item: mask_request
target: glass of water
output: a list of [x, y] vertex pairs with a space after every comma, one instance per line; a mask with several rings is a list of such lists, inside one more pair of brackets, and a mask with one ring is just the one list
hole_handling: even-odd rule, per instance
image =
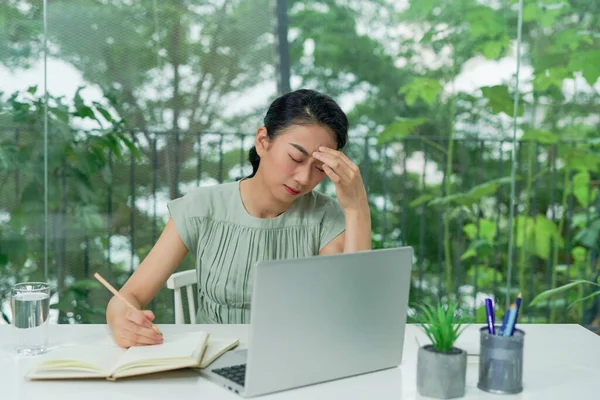
[[47, 347], [48, 335], [50, 292], [50, 285], [43, 282], [26, 282], [16, 284], [12, 287], [11, 298], [11, 302], [13, 318], [14, 346], [16, 353], [22, 355], [38, 355], [44, 353]]

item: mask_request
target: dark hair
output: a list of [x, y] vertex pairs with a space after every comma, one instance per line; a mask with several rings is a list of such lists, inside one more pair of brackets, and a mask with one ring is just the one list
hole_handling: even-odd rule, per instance
[[[329, 96], [314, 90], [300, 89], [281, 96], [271, 104], [264, 119], [264, 124], [266, 128], [268, 137], [272, 140], [285, 129], [293, 125], [310, 125], [315, 124], [327, 126], [334, 133], [337, 143], [337, 149], [343, 148], [347, 142], [348, 130], [348, 122], [347, 117], [338, 104]], [[249, 160], [253, 168], [253, 173], [248, 177], [253, 177], [259, 168], [260, 158], [254, 145], [249, 152]]]

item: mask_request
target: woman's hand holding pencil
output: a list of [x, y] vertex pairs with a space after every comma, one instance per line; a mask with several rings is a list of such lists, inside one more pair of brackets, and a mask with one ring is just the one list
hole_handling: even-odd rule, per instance
[[113, 333], [115, 342], [120, 346], [125, 348], [142, 345], [153, 345], [163, 343], [163, 337], [161, 332], [152, 322], [155, 317], [151, 310], [140, 310], [133, 305], [112, 286], [97, 273], [93, 276], [118, 298], [121, 300], [122, 308], [109, 323], [109, 325]]

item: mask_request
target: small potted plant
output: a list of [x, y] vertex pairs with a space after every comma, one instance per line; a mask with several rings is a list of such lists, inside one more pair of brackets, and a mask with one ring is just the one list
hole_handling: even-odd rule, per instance
[[455, 347], [455, 343], [466, 327], [467, 317], [461, 314], [453, 303], [445, 307], [438, 302], [437, 306], [423, 305], [419, 307], [420, 311], [416, 317], [417, 323], [424, 331], [432, 343], [420, 347], [418, 353], [417, 376], [417, 388], [420, 395], [428, 397], [443, 399], [450, 399], [464, 396], [465, 392], [467, 353], [462, 349]]

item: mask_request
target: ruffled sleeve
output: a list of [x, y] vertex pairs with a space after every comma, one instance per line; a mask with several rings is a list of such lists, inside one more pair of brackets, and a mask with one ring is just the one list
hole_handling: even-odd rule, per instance
[[198, 206], [197, 201], [197, 196], [196, 191], [192, 191], [184, 196], [170, 201], [168, 202], [167, 206], [174, 223], [175, 227], [183, 242], [190, 252], [195, 256], [197, 255], [198, 242], [200, 233], [198, 227], [199, 219], [195, 217], [194, 209]]
[[338, 202], [332, 199], [328, 204], [325, 209], [319, 232], [320, 237], [319, 244], [319, 252], [330, 242], [345, 230], [345, 216], [341, 207]]

